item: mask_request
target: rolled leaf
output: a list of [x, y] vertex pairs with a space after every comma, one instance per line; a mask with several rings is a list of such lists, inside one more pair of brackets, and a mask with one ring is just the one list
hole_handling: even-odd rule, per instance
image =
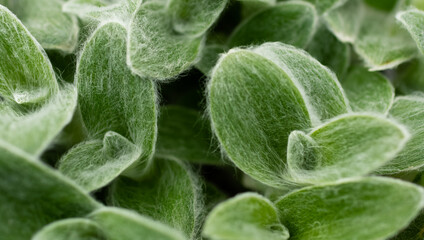
[[380, 73], [370, 72], [366, 69], [361, 67], [356, 67], [351, 69], [347, 77], [342, 80], [341, 83], [348, 98], [353, 111], [358, 112], [374, 112], [383, 114], [387, 113], [393, 102], [394, 98], [394, 89], [389, 80]]
[[279, 222], [278, 213], [274, 205], [267, 199], [257, 194], [249, 193], [244, 193], [222, 203], [215, 207], [208, 216], [203, 231], [203, 235], [209, 239], [214, 240], [257, 240], [261, 239], [278, 240], [285, 240], [289, 239], [289, 231]]
[[316, 240], [320, 239], [345, 240], [363, 239], [372, 240], [387, 239], [408, 225], [418, 214], [422, 208], [424, 194], [423, 190], [415, 185], [392, 179], [375, 177], [369, 178], [354, 179], [326, 185], [304, 188], [286, 195], [276, 202], [276, 206], [279, 211], [280, 221], [289, 229], [290, 239], [297, 240], [303, 239]]
[[141, 238], [144, 240], [186, 240], [181, 233], [165, 225], [127, 210], [107, 207], [109, 208], [103, 208], [91, 214], [89, 217], [98, 224], [105, 233], [108, 240], [132, 240]]
[[141, 214], [146, 215], [158, 221], [168, 225], [183, 232], [188, 239], [195, 239], [198, 237], [201, 224], [201, 212], [203, 206], [201, 200], [201, 192], [199, 188], [200, 181], [189, 168], [180, 161], [167, 159], [155, 159], [154, 167], [148, 176], [143, 179], [136, 181], [123, 177], [116, 180], [110, 188], [109, 203], [114, 206], [135, 210]]
[[171, 78], [185, 71], [194, 64], [201, 48], [202, 36], [196, 37], [180, 34], [176, 34], [172, 28], [171, 21], [164, 3], [152, 1], [142, 4], [136, 12], [129, 26], [128, 55], [128, 63], [132, 71], [141, 76], [159, 80], [163, 80]]
[[27, 154], [12, 146], [1, 141], [0, 146], [0, 180], [0, 220], [2, 223], [0, 226], [0, 239], [19, 240], [28, 239], [45, 225], [64, 218], [80, 217], [84, 216], [99, 207], [100, 204], [96, 202], [89, 196], [83, 193], [81, 189], [72, 182]]
[[315, 129], [310, 134], [306, 135], [298, 131], [292, 133], [289, 138], [288, 149], [288, 178], [295, 183], [304, 184], [316, 184], [326, 182], [332, 182], [339, 179], [366, 175], [374, 171], [395, 157], [397, 153], [401, 150], [409, 138], [409, 133], [400, 125], [380, 117], [371, 115], [349, 114], [335, 119]]
[[234, 31], [230, 37], [228, 44], [230, 47], [261, 44], [267, 42], [280, 42], [285, 43], [299, 47], [305, 47], [314, 34], [318, 18], [314, 6], [308, 3], [302, 2], [287, 2], [268, 7], [250, 17], [240, 24]]
[[412, 10], [405, 11], [398, 13], [396, 17], [403, 25], [409, 32], [416, 43], [421, 52], [424, 54], [424, 37], [422, 33], [423, 29], [424, 21], [424, 12], [420, 10], [410, 9]]
[[87, 219], [77, 218], [73, 219], [68, 219], [55, 222], [48, 225], [35, 234], [32, 238], [32, 240], [107, 240], [103, 232], [97, 224]]

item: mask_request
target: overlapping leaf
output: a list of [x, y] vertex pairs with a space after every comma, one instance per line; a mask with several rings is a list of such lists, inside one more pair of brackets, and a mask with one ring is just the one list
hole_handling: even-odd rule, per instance
[[18, 17], [45, 49], [57, 49], [69, 53], [73, 52], [77, 44], [79, 29], [77, 19], [74, 17], [66, 14], [62, 12], [62, 8], [63, 0], [39, 0], [35, 1], [31, 0], [6, 0], [6, 6], [18, 16]]
[[341, 5], [347, 1], [349, 0], [307, 0], [305, 1], [310, 2], [314, 4], [317, 10], [320, 14], [322, 14], [336, 7]]
[[97, 203], [87, 195], [83, 193], [81, 189], [68, 180], [37, 160], [16, 148], [1, 141], [0, 152], [0, 187], [0, 220], [2, 223], [0, 226], [0, 239], [19, 240], [28, 239], [37, 231], [45, 225], [57, 220], [65, 218], [80, 217], [84, 216], [99, 207], [100, 204]]
[[104, 233], [96, 223], [87, 219], [79, 218], [72, 218], [55, 222], [48, 225], [35, 234], [32, 238], [32, 240], [106, 240]]
[[[125, 62], [126, 46], [126, 30], [120, 23], [107, 23], [96, 30], [88, 41], [81, 55], [78, 65], [76, 81], [79, 92], [79, 101], [83, 120], [88, 133], [88, 140], [75, 147], [66, 155], [62, 158], [59, 167], [62, 172], [76, 181], [89, 191], [94, 190], [107, 184], [126, 170], [125, 174], [132, 176], [141, 174], [150, 163], [156, 138], [156, 94], [154, 85], [151, 81], [132, 75]], [[130, 172], [131, 168], [140, 168], [134, 173]]]
[[334, 74], [304, 52], [286, 45], [275, 43], [269, 43], [254, 49], [242, 50], [233, 50], [222, 57], [212, 73], [212, 78], [209, 84], [209, 110], [214, 130], [222, 147], [234, 163], [247, 174], [262, 182], [275, 187], [282, 187], [282, 182], [281, 178], [285, 169], [287, 141], [290, 131], [308, 129], [313, 125], [318, 124], [323, 120], [339, 115], [348, 111], [347, 102]]
[[349, 73], [347, 77], [342, 80], [341, 83], [348, 98], [353, 111], [360, 112], [373, 112], [385, 114], [388, 111], [392, 104], [394, 99], [394, 89], [389, 80], [379, 73], [374, 72], [370, 72], [366, 69], [361, 67], [354, 67]]
[[234, 31], [230, 37], [228, 44], [230, 47], [248, 45], [261, 44], [267, 42], [273, 42], [277, 41], [293, 45], [299, 47], [305, 47], [314, 34], [317, 22], [317, 14], [313, 5], [303, 2], [287, 2], [271, 6], [253, 15], [240, 24]]
[[414, 10], [410, 10], [402, 12], [401, 12], [397, 15], [397, 19], [404, 25], [411, 35], [417, 44], [421, 52], [424, 54], [424, 37], [422, 27], [423, 29], [424, 21], [424, 12], [420, 10], [418, 10], [412, 9]]
[[202, 202], [200, 197], [199, 181], [189, 168], [181, 162], [177, 160], [163, 159], [155, 159], [155, 165], [149, 175], [139, 181], [135, 181], [128, 178], [122, 177], [116, 180], [111, 187], [109, 199], [110, 204], [114, 206], [135, 210], [140, 213], [151, 217], [156, 220], [171, 226], [181, 231], [190, 239], [196, 239], [199, 233], [201, 221]]
[[409, 135], [407, 131], [400, 125], [382, 118], [371, 115], [353, 114], [349, 114], [335, 119], [315, 129], [307, 135], [299, 131], [294, 132], [289, 136], [288, 151], [288, 178], [295, 183], [304, 184], [315, 184], [325, 182], [332, 182], [340, 179], [365, 175], [374, 171], [395, 157], [398, 152], [402, 149], [408, 139]]
[[244, 193], [222, 203], [212, 210], [208, 216], [203, 231], [203, 235], [209, 239], [214, 240], [257, 240], [261, 239], [278, 240], [287, 240], [289, 237], [289, 233], [285, 227], [280, 222], [278, 218], [278, 213], [274, 205], [267, 199], [257, 194], [249, 193]]
[[343, 240], [364, 239], [371, 240], [386, 239], [394, 235], [409, 224], [418, 214], [423, 206], [423, 190], [414, 185], [400, 181], [383, 178], [365, 178], [306, 188], [288, 194], [275, 203], [279, 211], [280, 220], [288, 229], [290, 233], [290, 239], [297, 240], [304, 239], [315, 240], [322, 239]]

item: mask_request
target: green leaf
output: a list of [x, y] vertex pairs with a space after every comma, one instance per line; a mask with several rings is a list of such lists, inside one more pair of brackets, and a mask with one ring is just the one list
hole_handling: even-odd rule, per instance
[[201, 199], [199, 185], [199, 180], [186, 165], [177, 160], [159, 159], [155, 159], [155, 164], [149, 175], [139, 181], [135, 181], [128, 178], [122, 177], [116, 180], [110, 188], [109, 203], [114, 206], [135, 210], [140, 213], [151, 217], [156, 220], [171, 226], [183, 232], [189, 239], [195, 239], [199, 233], [201, 221], [201, 213], [203, 205]]
[[172, 17], [172, 21], [174, 30], [182, 34], [186, 34], [198, 36], [201, 35], [207, 31], [217, 19], [227, 4], [227, 0], [216, 0], [212, 1], [208, 0], [170, 0], [168, 4], [168, 11]]
[[[243, 171], [257, 180], [277, 188], [282, 186], [282, 177], [285, 169], [287, 140], [290, 133], [294, 130], [307, 129], [323, 120], [339, 115], [347, 111], [347, 102], [334, 74], [304, 52], [289, 46], [277, 43], [268, 43], [255, 49], [245, 50], [232, 50], [221, 58], [214, 70], [208, 87], [209, 95], [209, 111], [214, 131], [223, 149], [234, 163]], [[309, 71], [304, 71], [300, 66], [308, 66]]]
[[18, 17], [45, 49], [53, 49], [60, 50], [67, 53], [72, 53], [77, 46], [79, 29], [77, 20], [75, 17], [62, 13], [62, 7], [63, 1], [59, 0], [7, 0], [6, 6], [18, 16]]
[[421, 96], [406, 96], [396, 98], [389, 113], [390, 116], [407, 127], [411, 134], [411, 138], [407, 143], [403, 150], [398, 155], [398, 156], [378, 171], [380, 173], [395, 173], [403, 171], [409, 171], [422, 168], [424, 164], [423, 158], [424, 150], [422, 142], [424, 135], [424, 98]]
[[38, 156], [45, 150], [54, 139], [71, 120], [77, 104], [77, 92], [75, 87], [69, 84], [65, 84], [62, 89], [41, 106], [29, 107], [25, 108], [7, 101], [0, 102], [0, 138], [4, 141], [17, 147], [31, 155]]
[[32, 237], [32, 240], [107, 240], [103, 232], [96, 223], [87, 219], [73, 218], [55, 222], [48, 225], [41, 229], [37, 234]]
[[99, 188], [107, 184], [123, 172], [129, 176], [140, 175], [150, 164], [156, 139], [156, 92], [154, 84], [148, 80], [132, 75], [125, 62], [126, 50], [126, 30], [121, 24], [112, 22], [103, 25], [93, 33], [83, 50], [77, 68], [76, 81], [79, 92], [79, 102], [83, 120], [88, 133], [87, 141], [77, 146], [61, 159], [59, 169], [89, 191]]
[[128, 63], [132, 71], [141, 76], [161, 80], [169, 79], [185, 71], [194, 64], [202, 46], [202, 36], [194, 37], [175, 33], [172, 27], [172, 23], [164, 4], [159, 2], [148, 2], [141, 5], [136, 12], [129, 27], [128, 54]]
[[223, 45], [216, 44], [212, 44], [210, 45], [206, 45], [202, 50], [199, 62], [196, 63], [195, 66], [198, 69], [205, 75], [209, 75], [211, 71], [216, 64], [219, 58], [219, 55], [227, 50], [225, 46]]
[[37, 231], [45, 225], [64, 218], [80, 217], [84, 216], [100, 206], [100, 204], [96, 202], [87, 195], [82, 192], [80, 188], [73, 183], [39, 161], [16, 148], [1, 141], [0, 146], [0, 180], [0, 220], [2, 223], [0, 226], [0, 239], [16, 240], [29, 239]]
[[132, 240], [141, 238], [144, 240], [185, 240], [181, 233], [167, 226], [127, 210], [109, 207], [98, 210], [90, 215], [91, 219], [100, 225], [109, 240]]
[[329, 12], [325, 17], [329, 27], [340, 40], [353, 43], [354, 48], [356, 52], [364, 61], [368, 68], [372, 71], [378, 71], [393, 68], [400, 64], [413, 58], [416, 54], [416, 47], [407, 32], [403, 29], [395, 22], [394, 11], [390, 13], [382, 12], [365, 5], [361, 0], [353, 0], [348, 2], [344, 5]]
[[203, 231], [203, 235], [209, 239], [214, 240], [255, 240], [259, 239], [280, 240], [284, 240], [289, 239], [289, 231], [279, 222], [277, 210], [274, 205], [267, 199], [257, 194], [249, 193], [245, 193], [237, 196], [220, 204], [215, 208], [211, 212], [208, 216]]
[[401, 2], [398, 0], [388, 0], [382, 1], [368, 0], [364, 0], [364, 2], [368, 5], [373, 7], [379, 10], [385, 11], [389, 11], [393, 10], [396, 6], [398, 2]]
[[422, 240], [424, 237], [424, 231], [423, 233], [424, 225], [424, 214], [422, 211], [419, 216], [411, 223], [410, 223], [408, 227], [402, 231], [395, 237], [391, 240]]
[[52, 67], [45, 53], [37, 42], [22, 24], [7, 8], [0, 6], [0, 54], [3, 60], [0, 66], [0, 94], [2, 98], [6, 98], [19, 104], [33, 103], [40, 102], [58, 91], [59, 87]]
[[182, 107], [174, 106], [166, 106], [161, 108], [161, 112], [158, 125], [158, 138], [156, 147], [155, 156], [160, 157], [167, 157], [176, 158], [183, 161], [188, 161], [192, 163], [209, 164], [221, 164], [221, 156], [219, 152], [216, 152], [219, 146], [213, 145], [212, 136], [210, 129], [210, 124], [199, 112]]
[[411, 10], [405, 11], [398, 13], [396, 17], [403, 25], [409, 32], [417, 44], [421, 52], [424, 54], [424, 37], [423, 33], [424, 17], [424, 12], [420, 10], [412, 9]]
[[423, 207], [424, 194], [422, 188], [400, 181], [387, 178], [376, 178], [367, 178], [353, 179], [341, 182], [306, 188], [293, 192], [281, 198], [276, 204], [281, 221], [290, 231], [290, 239], [296, 240], [303, 239], [313, 240], [317, 239], [348, 240], [360, 239], [375, 240], [386, 239], [394, 235], [410, 223]]
[[350, 49], [347, 44], [340, 42], [327, 28], [323, 23], [318, 28], [318, 29], [313, 38], [308, 45], [306, 49], [311, 55], [321, 63], [329, 68], [336, 73], [339, 78], [342, 79], [346, 73], [347, 70], [350, 64]]
[[241, 23], [234, 31], [230, 37], [228, 44], [230, 47], [248, 45], [261, 44], [267, 42], [281, 42], [300, 47], [305, 47], [314, 34], [318, 19], [314, 6], [308, 3], [302, 2], [285, 2], [267, 8], [255, 14]]
[[374, 171], [395, 157], [397, 153], [401, 150], [409, 138], [408, 132], [400, 125], [390, 121], [384, 118], [371, 115], [355, 114], [349, 114], [337, 118], [313, 130], [307, 135], [299, 131], [293, 132], [289, 138], [287, 159], [288, 163], [288, 179], [296, 183], [303, 184], [315, 184], [334, 181], [339, 179], [366, 175]]
[[416, 58], [408, 62], [401, 65], [396, 69], [394, 81], [395, 86], [398, 91], [404, 94], [410, 94], [419, 91], [424, 92], [424, 74], [422, 74], [422, 69], [424, 69], [424, 55], [421, 55]]
[[310, 2], [314, 4], [317, 10], [320, 14], [322, 14], [334, 8], [343, 4], [349, 0], [307, 0], [305, 1]]
[[353, 111], [358, 112], [374, 112], [383, 114], [387, 113], [393, 102], [394, 98], [394, 89], [389, 80], [379, 73], [375, 72], [370, 72], [366, 69], [361, 67], [354, 67], [349, 73], [341, 82]]

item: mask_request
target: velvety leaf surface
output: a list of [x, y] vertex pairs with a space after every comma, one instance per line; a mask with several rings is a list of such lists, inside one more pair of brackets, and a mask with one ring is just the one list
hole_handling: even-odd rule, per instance
[[196, 35], [200, 35], [209, 29], [209, 28], [216, 20], [227, 4], [227, 0], [216, 0], [212, 1], [208, 0], [170, 0], [168, 4], [168, 10], [172, 16], [172, 21], [174, 30], [178, 32], [183, 34]]
[[45, 53], [37, 42], [22, 24], [7, 8], [0, 6], [0, 54], [2, 57], [2, 63], [0, 66], [0, 95], [4, 98], [6, 98], [19, 104], [32, 103], [41, 101], [47, 98], [53, 93], [57, 92], [59, 88], [51, 65]]
[[400, 125], [385, 119], [381, 117], [377, 117], [372, 115], [350, 114], [335, 119], [315, 129], [310, 134], [306, 135], [298, 131], [292, 133], [289, 138], [288, 149], [288, 177], [296, 183], [305, 184], [315, 184], [325, 182], [332, 182], [339, 179], [351, 177], [362, 176], [372, 172], [395, 157], [405, 144], [409, 137], [408, 132]]
[[201, 198], [200, 184], [199, 180], [187, 166], [178, 160], [162, 159], [155, 159], [154, 167], [148, 176], [138, 181], [123, 177], [116, 180], [110, 188], [109, 203], [114, 206], [135, 210], [141, 214], [146, 215], [154, 219], [170, 226], [182, 232], [190, 239], [197, 239], [200, 228], [200, 218], [203, 205]]
[[129, 28], [128, 53], [128, 63], [132, 70], [134, 72], [141, 76], [161, 80], [168, 79], [174, 77], [180, 73], [185, 71], [195, 63], [197, 56], [200, 51], [202, 40], [202, 36], [194, 37], [175, 33], [173, 29], [171, 20], [164, 3], [152, 1], [142, 4], [137, 10]]
[[390, 110], [389, 115], [399, 122], [405, 125], [409, 130], [411, 134], [411, 138], [407, 143], [403, 150], [399, 153], [397, 157], [390, 162], [378, 171], [382, 173], [394, 173], [404, 171], [408, 171], [421, 168], [424, 164], [423, 153], [424, 150], [422, 140], [424, 136], [424, 98], [420, 96], [406, 96], [396, 98], [391, 109]]
[[203, 235], [209, 239], [214, 240], [258, 240], [262, 239], [277, 240], [285, 240], [289, 238], [289, 231], [279, 222], [277, 210], [274, 205], [267, 199], [258, 194], [246, 193], [237, 196], [220, 204], [211, 211], [207, 218], [203, 231]]
[[299, 47], [305, 47], [314, 34], [317, 22], [317, 14], [313, 5], [303, 2], [287, 2], [271, 6], [255, 14], [241, 23], [234, 31], [230, 37], [228, 44], [230, 47], [248, 45], [261, 44], [267, 42], [274, 42], [276, 41], [285, 43]]
[[6, 0], [6, 6], [18, 16], [18, 17], [45, 49], [57, 49], [69, 53], [73, 52], [77, 44], [79, 29], [77, 20], [75, 17], [66, 14], [62, 12], [62, 4], [65, 3], [61, 0]]
[[348, 1], [349, 0], [305, 0], [314, 4], [318, 12], [322, 14], [329, 10], [330, 10], [333, 8], [343, 4], [344, 3]]
[[0, 239], [17, 240], [28, 239], [37, 231], [45, 225], [64, 218], [80, 217], [84, 216], [100, 206], [99, 204], [82, 192], [80, 188], [70, 181], [37, 160], [10, 145], [0, 142], [0, 180], [0, 214]]
[[96, 223], [87, 219], [77, 218], [72, 218], [55, 222], [48, 225], [35, 234], [32, 238], [32, 240], [107, 240], [103, 232]]
[[392, 238], [392, 240], [422, 240], [424, 237], [424, 231], [423, 233], [424, 225], [424, 214], [422, 211], [419, 216], [405, 229], [399, 233], [396, 237]]
[[212, 135], [210, 131], [210, 123], [198, 112], [187, 108], [176, 106], [166, 106], [161, 108], [161, 112], [158, 125], [158, 138], [155, 152], [155, 156], [160, 157], [173, 157], [183, 161], [188, 161], [192, 163], [209, 164], [221, 164], [221, 156], [217, 146], [212, 140]]
[[108, 240], [131, 240], [138, 239], [142, 236], [142, 240], [186, 240], [181, 233], [165, 225], [127, 210], [115, 208], [103, 208], [89, 215], [91, 219], [101, 226]]
[[156, 98], [154, 85], [151, 81], [132, 75], [125, 62], [126, 50], [126, 29], [118, 23], [107, 23], [94, 32], [84, 48], [79, 61], [76, 76], [76, 81], [79, 92], [79, 102], [83, 120], [88, 133], [88, 141], [77, 146], [61, 159], [59, 169], [89, 191], [99, 188], [107, 184], [134, 164], [142, 170], [149, 165], [152, 156], [156, 138]]
[[419, 10], [411, 9], [413, 10], [403, 11], [405, 12], [400, 12], [396, 17], [406, 28], [409, 32], [417, 44], [421, 52], [424, 54], [424, 36], [423, 32], [424, 18], [424, 12], [420, 10]]
[[405, 227], [415, 218], [423, 206], [423, 190], [417, 186], [397, 180], [376, 177], [369, 178], [354, 179], [326, 185], [304, 188], [286, 195], [276, 202], [276, 206], [279, 211], [281, 222], [289, 229], [290, 239], [297, 240], [301, 239], [316, 240], [330, 239], [335, 240], [347, 240], [362, 239], [373, 240], [386, 239]]
[[366, 69], [361, 67], [354, 67], [349, 73], [341, 82], [344, 90], [349, 100], [350, 105], [353, 111], [358, 112], [373, 112], [385, 114], [388, 111], [392, 104], [394, 99], [394, 89], [389, 80], [379, 73], [375, 72], [370, 72]]
[[329, 68], [334, 72], [335, 72], [339, 79], [343, 79], [349, 66], [351, 54], [350, 53], [350, 49], [347, 44], [340, 42], [327, 28], [323, 23], [318, 28], [318, 29], [314, 36], [308, 45], [306, 49], [311, 55], [321, 63]]

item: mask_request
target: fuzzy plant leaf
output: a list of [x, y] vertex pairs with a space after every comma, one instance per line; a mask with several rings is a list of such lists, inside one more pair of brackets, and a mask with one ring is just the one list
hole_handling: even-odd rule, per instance
[[403, 25], [409, 32], [416, 43], [421, 52], [424, 54], [424, 36], [423, 32], [422, 27], [424, 23], [424, 12], [420, 10], [415, 9], [411, 9], [411, 10], [404, 11], [399, 13], [396, 17]]
[[397, 153], [401, 150], [409, 138], [409, 133], [400, 125], [381, 117], [377, 117], [372, 115], [356, 114], [349, 114], [337, 118], [325, 124], [314, 129], [307, 135], [300, 131], [292, 132], [289, 138], [287, 154], [288, 170], [288, 176], [289, 180], [299, 184], [315, 184], [333, 182], [339, 179], [366, 175], [374, 171], [395, 157]]
[[31, 236], [45, 225], [63, 218], [82, 217], [101, 206], [87, 195], [83, 193], [81, 189], [73, 183], [39, 161], [18, 149], [1, 141], [0, 146], [0, 180], [0, 220], [2, 223], [0, 226], [0, 239], [16, 240], [29, 239]]
[[124, 174], [131, 175], [130, 166], [144, 169], [150, 165], [156, 138], [156, 92], [154, 84], [149, 80], [139, 78], [131, 73], [125, 62], [126, 50], [126, 30], [121, 24], [112, 22], [103, 25], [93, 33], [83, 50], [77, 67], [76, 82], [79, 92], [79, 102], [83, 121], [88, 133], [87, 141], [77, 146], [61, 159], [59, 169], [89, 191], [95, 190], [107, 184], [123, 172], [129, 170]]
[[401, 65], [397, 68], [395, 72], [394, 83], [396, 90], [403, 94], [412, 94], [418, 91], [424, 92], [424, 76], [422, 73], [422, 69], [424, 69], [424, 55], [421, 55], [416, 58], [408, 62]]
[[314, 4], [317, 10], [320, 14], [322, 14], [334, 8], [343, 4], [349, 0], [306, 0], [306, 1], [311, 3]]
[[377, 240], [389, 238], [408, 225], [418, 214], [423, 207], [424, 191], [418, 186], [397, 180], [375, 177], [368, 178], [353, 179], [325, 185], [304, 188], [286, 195], [276, 202], [276, 206], [279, 211], [280, 221], [289, 229], [290, 239], [297, 240], [303, 239], [314, 240], [328, 239], [337, 240], [351, 240], [358, 239]]
[[394, 89], [389, 80], [381, 74], [377, 72], [370, 72], [366, 69], [362, 67], [353, 67], [350, 71], [346, 78], [340, 81], [348, 98], [350, 105], [353, 111], [358, 112], [372, 112], [384, 114], [388, 112], [394, 100]]
[[275, 187], [282, 187], [282, 176], [285, 168], [287, 141], [289, 134], [294, 130], [300, 130], [307, 129], [323, 120], [348, 112], [347, 102], [334, 74], [306, 53], [293, 47], [277, 43], [268, 43], [256, 48], [243, 50], [239, 49], [232, 50], [227, 54], [222, 56], [214, 70], [208, 87], [209, 101], [209, 111], [214, 131], [223, 149], [234, 163], [242, 170], [257, 180]]
[[58, 91], [59, 87], [52, 67], [45, 53], [42, 48], [34, 38], [17, 18], [6, 8], [0, 5], [0, 53], [3, 60], [0, 66], [0, 95], [4, 98], [8, 99], [19, 104], [36, 103], [46, 99], [50, 96]]
[[15, 13], [18, 17], [43, 47], [46, 49], [60, 50], [66, 53], [73, 53], [78, 41], [79, 28], [78, 23], [76, 18], [62, 12], [62, 4], [65, 3], [61, 0], [6, 0], [5, 6]]
[[202, 50], [200, 60], [194, 66], [204, 74], [208, 76], [213, 68], [216, 64], [219, 59], [219, 55], [227, 50], [226, 46], [218, 44], [213, 44], [209, 45], [206, 45]]
[[105, 233], [108, 240], [132, 240], [141, 238], [144, 240], [186, 240], [180, 232], [165, 225], [130, 211], [122, 209], [107, 207], [97, 210], [88, 217], [97, 223]]
[[258, 194], [248, 193], [244, 193], [222, 203], [215, 207], [208, 216], [202, 233], [207, 239], [216, 240], [259, 240], [263, 239], [276, 240], [285, 240], [289, 239], [289, 231], [280, 223], [277, 210], [272, 202]]
[[389, 113], [390, 116], [408, 128], [411, 134], [411, 138], [407, 143], [403, 150], [398, 155], [398, 156], [383, 167], [377, 172], [381, 173], [387, 173], [387, 174], [420, 169], [424, 166], [423, 151], [423, 146], [422, 141], [424, 134], [424, 124], [422, 119], [424, 119], [424, 97], [420, 96], [405, 96], [396, 98]]
[[255, 14], [244, 21], [234, 30], [228, 41], [228, 45], [231, 47], [247, 45], [255, 45], [267, 42], [280, 42], [300, 47], [305, 47], [314, 34], [318, 19], [316, 11], [313, 5], [305, 2], [284, 2], [264, 9]]
[[170, 0], [168, 4], [168, 10], [172, 18], [173, 29], [177, 32], [182, 34], [186, 34], [190, 35], [197, 36], [201, 35], [207, 31], [217, 19], [227, 4], [228, 0], [217, 0], [213, 1], [207, 0]]
[[215, 150], [219, 147], [213, 144], [212, 138], [212, 134], [210, 131], [210, 123], [198, 112], [187, 108], [176, 106], [166, 106], [161, 108], [161, 112], [158, 124], [158, 138], [155, 152], [155, 156], [164, 158], [168, 157], [175, 158], [193, 163], [217, 165], [221, 163], [221, 154]]
[[106, 240], [106, 237], [103, 232], [98, 225], [94, 222], [87, 219], [79, 218], [71, 218], [68, 219], [57, 221], [46, 226], [38, 232], [32, 237], [32, 240]]
[[200, 227], [202, 205], [201, 198], [201, 191], [199, 187], [199, 180], [189, 167], [178, 160], [164, 159], [157, 158], [149, 175], [139, 181], [135, 181], [125, 177], [121, 177], [114, 182], [110, 188], [108, 201], [110, 205], [135, 210], [141, 214], [146, 215], [156, 220], [183, 232], [188, 239], [196, 239], [199, 233]]
[[420, 240], [424, 239], [424, 230], [423, 232], [424, 226], [424, 214], [422, 211], [419, 216], [416, 218], [414, 220], [408, 227], [399, 233], [396, 237], [392, 238], [392, 240]]
[[[140, 213], [151, 217], [156, 220], [162, 222], [182, 231], [185, 235], [191, 239], [196, 238], [200, 227], [199, 223], [202, 204], [200, 197], [199, 180], [187, 166], [178, 160], [162, 159], [155, 159], [155, 165], [150, 175], [140, 181], [136, 181], [123, 177], [114, 182], [111, 187], [109, 201], [111, 205], [135, 210]], [[170, 182], [174, 183], [171, 188]]]
[[174, 32], [169, 14], [164, 3], [152, 1], [141, 4], [131, 22], [129, 28], [128, 51], [128, 63], [132, 71], [141, 76], [159, 80], [163, 80], [172, 78], [188, 69], [194, 64], [201, 49], [203, 36], [195, 37], [183, 34], [178, 34]]
[[[326, 20], [329, 27], [340, 40], [352, 43], [356, 52], [364, 61], [368, 68], [372, 71], [378, 71], [393, 68], [400, 64], [413, 58], [416, 54], [416, 47], [408, 33], [395, 22], [394, 12], [386, 13], [365, 5], [362, 0], [353, 0], [329, 12], [326, 16]], [[386, 39], [383, 41], [380, 39]]]
[[326, 66], [330, 68], [334, 72], [335, 72], [339, 79], [343, 79], [344, 75], [345, 75], [350, 64], [350, 49], [347, 44], [340, 42], [328, 29], [323, 23], [318, 28], [313, 38], [308, 45], [306, 49], [311, 55], [321, 63]]

